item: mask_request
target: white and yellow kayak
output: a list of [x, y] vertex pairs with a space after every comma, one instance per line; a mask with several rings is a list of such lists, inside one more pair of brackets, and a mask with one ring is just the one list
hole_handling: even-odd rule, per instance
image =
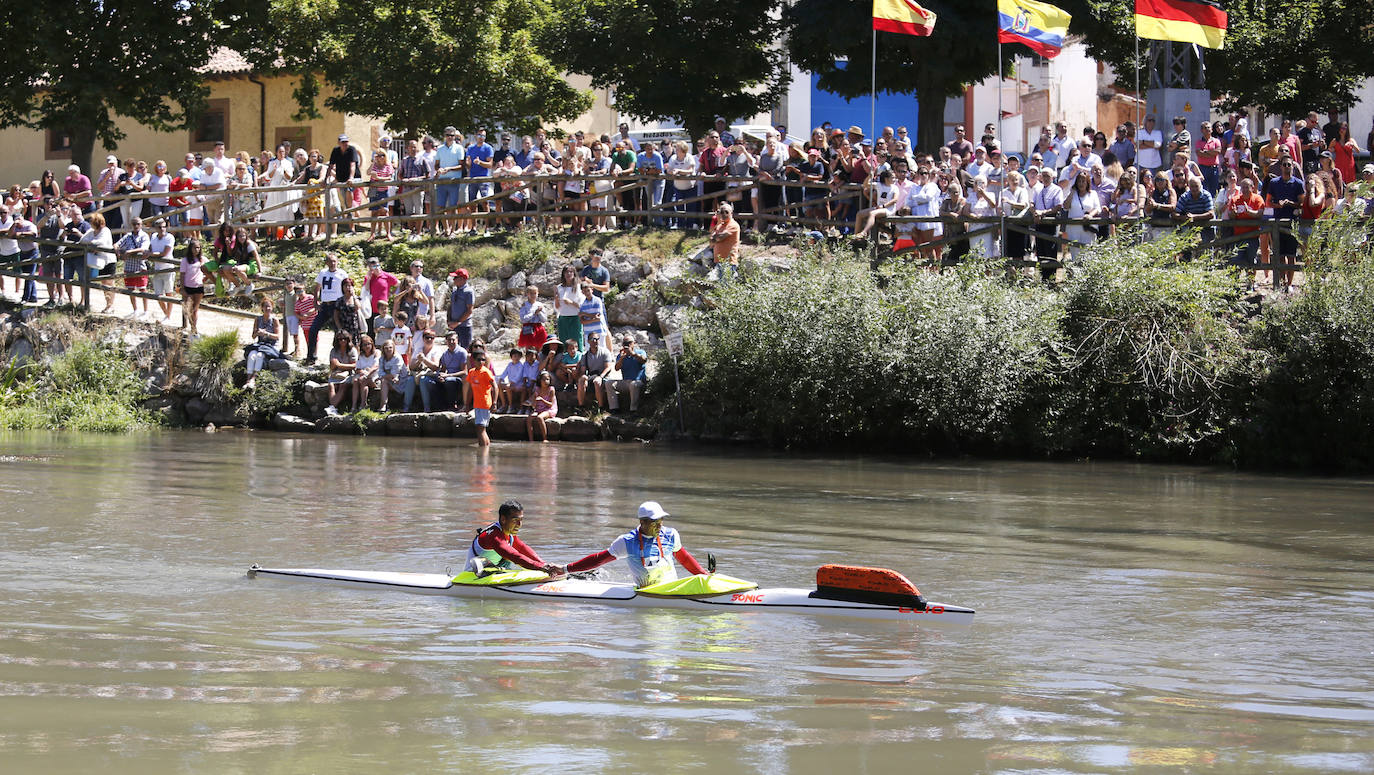
[[609, 582], [567, 577], [553, 578], [543, 572], [525, 570], [503, 571], [481, 576], [466, 572], [453, 577], [447, 574], [316, 569], [268, 569], [255, 564], [248, 571], [248, 576], [319, 582], [353, 587], [384, 588], [419, 594], [495, 599], [598, 603], [610, 606], [683, 609], [709, 612], [754, 611], [901, 620], [917, 622], [967, 625], [972, 623], [975, 610], [941, 603], [928, 603], [903, 575], [886, 569], [827, 565], [818, 570], [816, 590], [793, 588], [758, 588], [756, 584], [722, 574], [702, 574], [638, 589], [628, 582]]

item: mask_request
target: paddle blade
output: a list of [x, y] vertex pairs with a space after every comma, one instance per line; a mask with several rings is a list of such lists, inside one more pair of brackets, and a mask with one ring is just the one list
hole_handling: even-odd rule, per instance
[[708, 573], [715, 573], [717, 565], [715, 557], [713, 553], [708, 552], [707, 559], [707, 567]]

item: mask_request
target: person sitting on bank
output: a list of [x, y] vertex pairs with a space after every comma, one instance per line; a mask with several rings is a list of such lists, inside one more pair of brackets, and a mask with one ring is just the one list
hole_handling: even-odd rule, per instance
[[479, 531], [469, 546], [464, 571], [480, 574], [484, 569], [510, 570], [517, 566], [532, 570], [543, 571], [551, 575], [562, 575], [567, 568], [543, 561], [536, 552], [517, 536], [523, 521], [523, 507], [517, 500], [508, 500], [498, 507], [498, 520]]
[[702, 574], [706, 572], [697, 561], [684, 547], [680, 535], [675, 529], [662, 526], [662, 520], [670, 515], [655, 501], [645, 501], [638, 508], [639, 525], [636, 529], [617, 538], [608, 549], [588, 555], [566, 566], [568, 573], [589, 571], [622, 557], [626, 560], [636, 586], [640, 588], [677, 579], [675, 559], [692, 575]]

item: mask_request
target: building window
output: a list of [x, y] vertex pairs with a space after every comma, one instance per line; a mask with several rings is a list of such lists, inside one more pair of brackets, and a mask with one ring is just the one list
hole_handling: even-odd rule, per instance
[[68, 133], [48, 128], [45, 133], [45, 160], [52, 160], [69, 159], [71, 155], [71, 138]]
[[274, 144], [272, 149], [275, 153], [275, 148], [288, 140], [292, 145], [292, 153], [296, 149], [302, 148], [309, 150], [311, 146], [311, 128], [307, 126], [295, 126], [293, 127], [276, 127], [274, 134]]
[[208, 107], [192, 130], [190, 140], [190, 150], [197, 151], [208, 151], [213, 150], [214, 143], [222, 141], [228, 145], [230, 124], [229, 119], [229, 99], [213, 99], [208, 101]]

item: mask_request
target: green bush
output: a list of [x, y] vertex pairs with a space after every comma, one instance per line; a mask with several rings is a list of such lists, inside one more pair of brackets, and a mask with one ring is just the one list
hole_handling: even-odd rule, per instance
[[189, 374], [194, 390], [211, 403], [222, 403], [228, 399], [233, 391], [233, 369], [242, 357], [238, 341], [237, 331], [232, 330], [214, 334], [201, 336], [190, 345]]
[[124, 354], [112, 346], [88, 341], [78, 343], [50, 361], [29, 368], [23, 382], [9, 381], [8, 387], [0, 391], [0, 428], [45, 428], [100, 432], [125, 432], [146, 427], [150, 424], [149, 416], [138, 407], [143, 386], [132, 364]]
[[1062, 448], [1075, 451], [1160, 458], [1214, 457], [1229, 443], [1236, 391], [1248, 381], [1243, 331], [1245, 313], [1238, 276], [1206, 260], [1178, 262], [1176, 258], [1197, 239], [1186, 234], [1173, 234], [1141, 244], [1131, 234], [1096, 245], [1064, 286], [1064, 331], [1070, 355], [1064, 379], [1063, 412], [1055, 414], [1049, 436]]
[[[739, 427], [754, 430], [773, 443], [792, 446], [878, 445], [942, 449], [985, 445], [1005, 439], [1014, 419], [1024, 412], [1049, 368], [1059, 312], [1054, 294], [1039, 288], [1011, 285], [990, 275], [983, 264], [973, 261], [955, 271], [936, 276], [902, 264], [881, 277], [853, 261], [823, 261], [810, 252], [790, 273], [745, 277], [718, 287], [715, 308], [699, 316], [690, 327], [682, 370], [684, 395], [693, 415], [687, 425], [709, 432]], [[657, 395], [671, 395], [671, 368], [661, 369]]]
[[257, 374], [254, 389], [242, 391], [241, 397], [242, 401], [238, 408], [239, 415], [246, 419], [262, 421], [270, 420], [275, 414], [282, 411], [297, 413], [304, 408], [304, 387], [308, 375], [302, 371], [291, 372], [286, 380], [279, 379], [274, 372], [263, 370]]
[[1262, 362], [1253, 404], [1243, 410], [1243, 463], [1259, 467], [1291, 467], [1341, 471], [1367, 471], [1374, 467], [1374, 250], [1365, 240], [1366, 224], [1343, 218], [1319, 225], [1312, 239], [1323, 246], [1322, 260], [1308, 267], [1302, 292], [1267, 306], [1253, 327], [1251, 342]]

